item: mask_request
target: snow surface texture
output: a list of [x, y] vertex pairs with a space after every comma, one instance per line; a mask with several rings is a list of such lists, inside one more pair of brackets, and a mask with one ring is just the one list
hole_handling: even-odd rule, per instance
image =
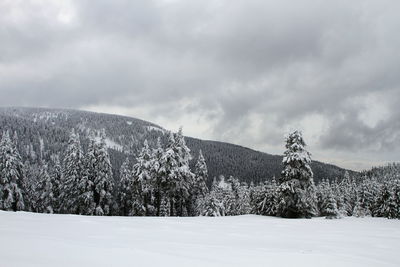
[[400, 258], [398, 254], [400, 247], [400, 220], [390, 220], [382, 218], [347, 218], [339, 220], [313, 219], [298, 219], [294, 220], [250, 215], [233, 217], [198, 217], [192, 218], [142, 217], [88, 217], [84, 216], [39, 214], [20, 212], [0, 212], [0, 266], [14, 267], [21, 266], [83, 266], [87, 267], [96, 266], [192, 266], [297, 266], [336, 266], [375, 266], [400, 266]]

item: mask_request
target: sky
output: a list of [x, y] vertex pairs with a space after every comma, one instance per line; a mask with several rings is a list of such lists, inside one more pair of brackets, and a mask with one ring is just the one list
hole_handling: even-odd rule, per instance
[[150, 121], [170, 130], [176, 130], [182, 125], [186, 136], [230, 142], [273, 154], [282, 154], [284, 150], [284, 135], [296, 128], [302, 131], [309, 150], [315, 159], [356, 170], [399, 160], [400, 156], [400, 19], [400, 0], [338, 0], [334, 1], [316, 0], [202, 0], [198, 1], [182, 0], [76, 0], [53, 1], [47, 0], [0, 0], [0, 106], [58, 107], [79, 109], [126, 115]]

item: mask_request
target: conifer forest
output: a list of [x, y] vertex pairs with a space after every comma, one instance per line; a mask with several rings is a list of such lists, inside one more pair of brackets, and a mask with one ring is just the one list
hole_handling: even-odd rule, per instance
[[[21, 157], [19, 136], [21, 131], [7, 129], [3, 129], [0, 145], [0, 206], [1, 210], [105, 216], [226, 216], [252, 214], [274, 216], [289, 218], [309, 218], [322, 215], [328, 218], [340, 218], [344, 216], [400, 218], [400, 165], [395, 163], [361, 172], [346, 171], [333, 179], [323, 178], [316, 183], [313, 178], [312, 160], [301, 132], [295, 131], [289, 134], [283, 142], [284, 150], [280, 175], [265, 178], [262, 182], [250, 181], [244, 178], [221, 173], [217, 176], [210, 177], [205, 157], [201, 149], [194, 155], [187, 145], [181, 128], [178, 132], [165, 131], [149, 144], [147, 139], [132, 153], [128, 153], [120, 166], [112, 166], [107, 136], [105, 129], [94, 129], [76, 130], [72, 128], [67, 134], [67, 140], [55, 154], [47, 151], [42, 139], [39, 140], [39, 152], [35, 152], [32, 144], [26, 144], [25, 156]], [[112, 173], [118, 167], [118, 178]]]

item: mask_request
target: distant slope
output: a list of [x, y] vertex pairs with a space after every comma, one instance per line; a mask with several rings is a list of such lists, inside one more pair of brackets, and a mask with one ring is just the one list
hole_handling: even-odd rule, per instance
[[[150, 144], [155, 144], [158, 137], [166, 139], [166, 130], [155, 124], [138, 119], [124, 116], [106, 114], [75, 110], [61, 109], [29, 108], [0, 108], [0, 129], [9, 131], [18, 135], [18, 147], [24, 160], [37, 161], [42, 158], [48, 162], [54, 153], [62, 156], [62, 152], [65, 147], [70, 130], [74, 128], [80, 133], [83, 146], [87, 145], [87, 133], [91, 130], [105, 129], [115, 177], [117, 179], [120, 165], [127, 155], [134, 156], [146, 138]], [[282, 157], [260, 152], [247, 148], [227, 143], [201, 140], [194, 138], [187, 137], [186, 141], [193, 154], [196, 159], [199, 149], [202, 149], [209, 167], [210, 183], [214, 176], [224, 175], [226, 176], [233, 175], [244, 181], [257, 183], [280, 175]], [[313, 161], [312, 166], [315, 176], [317, 182], [323, 178], [332, 179], [343, 176], [345, 170], [336, 166]]]

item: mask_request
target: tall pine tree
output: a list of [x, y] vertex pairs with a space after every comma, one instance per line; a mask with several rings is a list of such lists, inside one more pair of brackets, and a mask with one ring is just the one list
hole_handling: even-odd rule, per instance
[[119, 206], [120, 211], [119, 214], [123, 216], [128, 216], [132, 215], [132, 172], [130, 171], [129, 164], [129, 158], [127, 157], [121, 166], [120, 171], [120, 179], [117, 197], [117, 199]]
[[134, 210], [135, 215], [153, 215], [154, 211], [153, 200], [153, 187], [152, 156], [152, 152], [149, 147], [146, 139], [142, 148], [137, 158], [137, 163], [133, 167], [133, 182], [132, 186]]
[[280, 185], [278, 190], [279, 194], [279, 202], [277, 208], [277, 214], [282, 217], [289, 218], [308, 218], [317, 215], [315, 188], [313, 180], [313, 173], [310, 166], [311, 160], [310, 153], [305, 148], [306, 145], [300, 131], [295, 131], [286, 136], [286, 150], [283, 159], [283, 170], [281, 176]]
[[37, 211], [41, 213], [54, 213], [54, 207], [56, 203], [56, 199], [55, 199], [53, 191], [54, 191], [54, 186], [53, 188], [54, 182], [53, 183], [52, 178], [49, 174], [47, 170], [47, 165], [43, 164], [40, 171], [38, 184], [36, 188], [38, 196], [37, 197]]
[[24, 177], [22, 160], [16, 148], [16, 147], [10, 139], [8, 131], [3, 133], [3, 135], [0, 144], [0, 209], [16, 211], [23, 210], [25, 206], [23, 197], [24, 193], [23, 189]]
[[200, 211], [198, 209], [199, 204], [198, 202], [202, 200], [206, 195], [208, 192], [208, 188], [206, 184], [206, 182], [208, 179], [208, 169], [203, 155], [202, 150], [199, 150], [199, 154], [198, 159], [195, 165], [194, 175], [194, 179], [193, 184], [191, 188], [191, 205], [192, 205], [191, 209], [193, 213], [192, 215], [198, 215]]
[[72, 129], [69, 138], [63, 161], [62, 175], [63, 179], [61, 187], [62, 188], [60, 196], [61, 204], [60, 210], [64, 213], [78, 213], [78, 207], [77, 202], [79, 194], [78, 190], [83, 174], [82, 166], [83, 162], [83, 154], [80, 142], [79, 135], [75, 133], [74, 129]]
[[173, 148], [177, 157], [177, 163], [178, 163], [176, 171], [176, 179], [178, 187], [175, 195], [176, 201], [175, 200], [176, 206], [177, 216], [187, 216], [193, 214], [191, 202], [190, 191], [191, 186], [193, 185], [194, 175], [191, 171], [189, 166], [189, 162], [192, 158], [190, 150], [187, 146], [183, 134], [181, 127], [175, 135], [175, 144]]
[[94, 170], [94, 190], [95, 214], [97, 215], [110, 215], [113, 202], [113, 196], [114, 184], [111, 164], [105, 140], [106, 140], [105, 131], [103, 130], [100, 136], [100, 140], [96, 146], [96, 167]]

